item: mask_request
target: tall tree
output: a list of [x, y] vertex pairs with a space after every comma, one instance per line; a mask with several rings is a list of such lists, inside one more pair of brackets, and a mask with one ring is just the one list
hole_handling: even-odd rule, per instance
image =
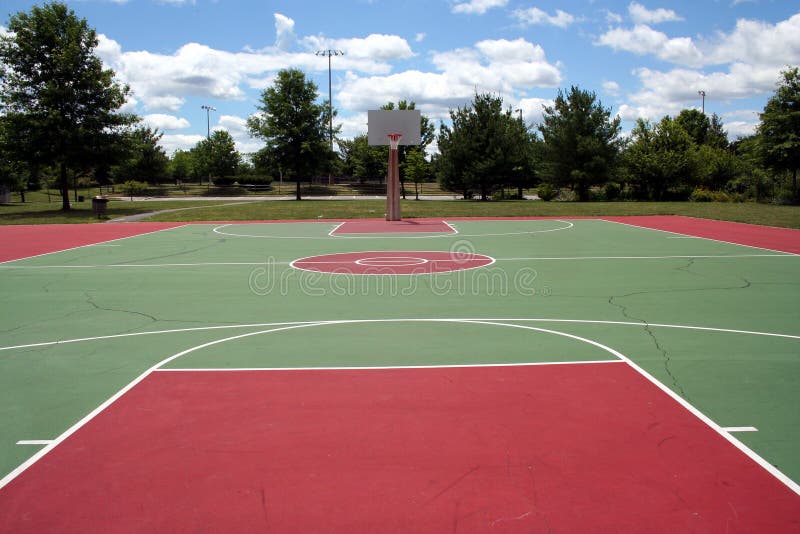
[[53, 164], [59, 168], [59, 185], [62, 196], [62, 209], [69, 210], [68, 170], [82, 168], [93, 160], [93, 152], [100, 150], [127, 126], [135, 122], [135, 117], [118, 111], [125, 102], [130, 89], [115, 82], [113, 70], [105, 69], [94, 51], [98, 44], [96, 32], [63, 3], [53, 2], [40, 7], [36, 6], [28, 13], [20, 12], [10, 17], [8, 33], [0, 37], [0, 98], [4, 112], [4, 119], [11, 129], [12, 148], [18, 159], [34, 164]]
[[466, 198], [478, 192], [483, 200], [487, 200], [492, 192], [499, 187], [510, 182], [523, 163], [526, 151], [518, 149], [530, 142], [527, 134], [513, 117], [510, 108], [504, 111], [501, 97], [488, 94], [476, 94], [471, 105], [450, 111], [452, 127], [441, 124], [439, 138], [440, 157], [437, 162], [440, 183], [446, 189], [463, 192]]
[[234, 141], [230, 133], [224, 130], [217, 130], [212, 134], [210, 138], [200, 141], [193, 150], [194, 155], [197, 164], [201, 171], [201, 175], [212, 176], [216, 178], [235, 175], [241, 160], [241, 156], [236, 149]]
[[266, 141], [267, 147], [282, 164], [283, 171], [296, 180], [296, 199], [301, 200], [300, 184], [303, 177], [309, 177], [323, 168], [332, 156], [328, 141], [328, 106], [323, 103], [317, 103], [318, 94], [317, 86], [311, 81], [307, 79], [302, 71], [296, 69], [280, 70], [273, 86], [266, 89], [261, 96], [261, 103], [257, 108], [260, 112], [248, 119], [248, 127], [252, 135]]
[[388, 164], [388, 152], [386, 147], [368, 145], [368, 135], [359, 135], [350, 140], [339, 140], [339, 146], [344, 162], [344, 169], [361, 183], [368, 180], [377, 178], [380, 182], [386, 175]]
[[757, 129], [760, 135], [764, 161], [768, 167], [776, 171], [792, 173], [792, 193], [794, 200], [798, 201], [797, 173], [800, 166], [800, 68], [794, 67], [786, 70], [781, 73], [782, 78], [778, 85], [775, 93], [768, 101], [760, 116], [761, 122]]
[[620, 117], [611, 118], [610, 108], [604, 108], [594, 92], [584, 91], [573, 85], [567, 94], [560, 89], [553, 105], [544, 108], [544, 122], [538, 127], [544, 138], [545, 147], [544, 156], [550, 180], [557, 185], [568, 186], [577, 192], [579, 199], [586, 200], [591, 186], [602, 184], [608, 180], [619, 151]]
[[630, 142], [624, 153], [623, 162], [630, 176], [638, 197], [656, 200], [662, 200], [669, 189], [679, 184], [685, 179], [694, 175], [697, 163], [695, 145], [690, 135], [676, 120], [666, 116], [658, 123], [653, 125], [646, 121], [639, 119], [631, 134]]
[[167, 175], [168, 159], [164, 150], [159, 144], [163, 134], [149, 127], [142, 126], [133, 130], [126, 135], [124, 145], [127, 150], [128, 156], [118, 167], [115, 172], [116, 181], [120, 183], [129, 180], [136, 180], [153, 184], [160, 183]]

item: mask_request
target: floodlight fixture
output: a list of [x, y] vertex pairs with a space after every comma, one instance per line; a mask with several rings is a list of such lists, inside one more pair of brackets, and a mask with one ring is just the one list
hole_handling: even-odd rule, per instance
[[207, 105], [201, 105], [201, 108], [207, 111], [207, 139], [210, 139], [210, 112], [213, 111], [217, 111], [215, 107]]
[[329, 86], [329, 139], [331, 151], [333, 148], [332, 121], [333, 116], [332, 109], [332, 80], [331, 57], [334, 56], [343, 56], [344, 54], [343, 50], [333, 49], [317, 50], [314, 55], [321, 56], [328, 56]]

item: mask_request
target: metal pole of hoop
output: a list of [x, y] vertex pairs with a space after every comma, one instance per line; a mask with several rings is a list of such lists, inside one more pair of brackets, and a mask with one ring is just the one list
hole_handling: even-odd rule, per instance
[[387, 135], [389, 142], [389, 155], [387, 185], [387, 200], [386, 221], [397, 221], [401, 220], [400, 202], [400, 188], [398, 147], [402, 136], [400, 133], [391, 133]]

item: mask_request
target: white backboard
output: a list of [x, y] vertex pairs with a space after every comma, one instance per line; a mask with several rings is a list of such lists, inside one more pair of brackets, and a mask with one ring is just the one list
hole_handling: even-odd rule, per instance
[[398, 133], [402, 134], [399, 145], [419, 145], [421, 141], [421, 112], [417, 110], [368, 110], [368, 144], [372, 146], [389, 145], [388, 134], [393, 133]]

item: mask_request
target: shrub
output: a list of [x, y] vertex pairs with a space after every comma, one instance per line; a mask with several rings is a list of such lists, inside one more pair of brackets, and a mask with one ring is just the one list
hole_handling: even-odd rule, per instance
[[610, 201], [618, 200], [621, 194], [622, 190], [621, 186], [615, 182], [608, 182], [604, 187], [604, 192], [605, 200]]
[[692, 193], [689, 198], [691, 202], [731, 202], [732, 200], [730, 196], [726, 193], [721, 191], [712, 191], [701, 188], [697, 188]]
[[537, 189], [537, 194], [540, 199], [544, 201], [550, 201], [554, 199], [558, 194], [558, 190], [548, 183], [542, 183]]

